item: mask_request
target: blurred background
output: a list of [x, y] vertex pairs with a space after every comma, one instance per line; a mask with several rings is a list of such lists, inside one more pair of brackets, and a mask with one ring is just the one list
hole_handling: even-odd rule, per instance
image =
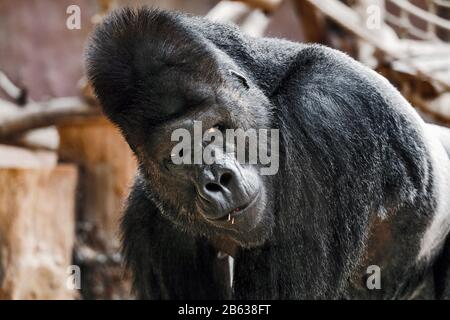
[[237, 1], [199, 0], [136, 1], [92, 0], [0, 0], [0, 299], [132, 299], [129, 274], [123, 269], [119, 247], [119, 224], [122, 207], [135, 171], [135, 160], [119, 133], [100, 113], [100, 109], [84, 76], [83, 51], [88, 35], [109, 11], [122, 6], [150, 5], [205, 16], [212, 20], [238, 24], [248, 35], [280, 37], [295, 41], [320, 43], [342, 50], [387, 77], [403, 94], [427, 121], [450, 125], [450, 0], [259, 0]]

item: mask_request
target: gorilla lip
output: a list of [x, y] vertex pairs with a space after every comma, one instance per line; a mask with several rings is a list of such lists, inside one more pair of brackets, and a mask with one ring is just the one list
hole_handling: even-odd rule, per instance
[[251, 201], [246, 204], [242, 206], [237, 207], [229, 212], [229, 213], [219, 218], [213, 220], [216, 221], [226, 221], [232, 223], [230, 224], [234, 224], [234, 219], [243, 215], [247, 210], [248, 209], [252, 207], [258, 198], [259, 197], [259, 193], [258, 191]]

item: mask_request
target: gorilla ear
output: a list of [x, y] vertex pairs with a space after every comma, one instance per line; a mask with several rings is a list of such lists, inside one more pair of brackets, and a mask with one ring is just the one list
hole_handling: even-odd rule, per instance
[[251, 88], [250, 87], [248, 83], [248, 81], [246, 77], [240, 73], [231, 69], [228, 70], [228, 71], [231, 76], [233, 76], [239, 80], [243, 86], [247, 89]]

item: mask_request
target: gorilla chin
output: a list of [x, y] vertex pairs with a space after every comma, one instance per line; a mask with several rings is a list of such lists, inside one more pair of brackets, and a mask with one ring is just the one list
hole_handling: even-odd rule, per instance
[[269, 234], [270, 227], [269, 218], [270, 213], [266, 209], [266, 196], [264, 188], [262, 186], [255, 194], [249, 197], [250, 200], [243, 205], [238, 207], [224, 215], [215, 219], [208, 218], [208, 214], [205, 214], [201, 208], [199, 211], [204, 219], [213, 226], [221, 229], [221, 233], [227, 236], [244, 247], [253, 247], [262, 244]]
[[[258, 165], [240, 164], [233, 154], [225, 154], [216, 149], [217, 161], [209, 165], [197, 165], [196, 171], [199, 172], [193, 185], [196, 191], [195, 212], [196, 219], [201, 220], [207, 225], [207, 229], [218, 229], [218, 233], [246, 246], [256, 243], [262, 243], [262, 230], [267, 229], [264, 217], [269, 215], [270, 210], [266, 210], [266, 185], [270, 182], [270, 177], [264, 178], [258, 174]], [[179, 188], [179, 193], [187, 193], [187, 189]]]

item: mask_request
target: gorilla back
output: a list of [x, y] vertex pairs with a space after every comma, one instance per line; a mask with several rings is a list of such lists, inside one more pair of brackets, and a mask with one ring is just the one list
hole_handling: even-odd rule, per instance
[[[206, 19], [153, 9], [144, 8], [137, 10], [124, 9], [111, 14], [94, 32], [87, 50], [87, 72], [106, 115], [119, 127], [139, 161], [139, 170], [129, 198], [122, 225], [124, 256], [133, 273], [135, 288], [141, 298], [186, 299], [234, 298], [239, 299], [412, 298], [416, 297], [441, 298], [449, 295], [448, 263], [450, 259], [450, 247], [445, 244], [450, 228], [450, 189], [449, 130], [424, 123], [410, 105], [386, 79], [342, 53], [327, 47], [295, 43], [279, 39], [253, 38], [244, 35], [234, 26], [210, 22]], [[195, 121], [201, 121], [205, 132], [216, 132], [228, 129], [279, 129], [279, 169], [276, 175], [261, 176], [258, 172], [259, 164], [238, 163], [234, 154], [222, 153], [215, 164], [175, 165], [169, 161], [173, 149], [171, 133], [180, 128], [193, 132]], [[228, 267], [219, 250], [234, 255], [234, 276], [230, 287]], [[373, 278], [370, 270], [378, 270], [380, 278], [375, 286], [370, 285]]]

